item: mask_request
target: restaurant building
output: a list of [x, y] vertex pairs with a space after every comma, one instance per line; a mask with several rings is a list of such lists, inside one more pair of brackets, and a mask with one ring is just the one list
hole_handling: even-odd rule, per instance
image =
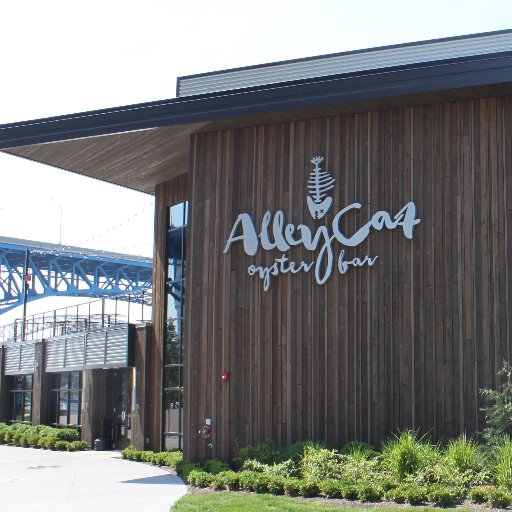
[[138, 445], [157, 450], [180, 445], [188, 459], [229, 458], [235, 447], [273, 439], [281, 446], [309, 438], [336, 447], [356, 438], [376, 445], [398, 429], [415, 428], [437, 439], [478, 432], [483, 426], [481, 388], [495, 388], [501, 361], [512, 359], [512, 31], [502, 31], [287, 61], [180, 78], [175, 99], [0, 126], [1, 151], [156, 195], [152, 328], [145, 331], [138, 364], [144, 367], [145, 396], [137, 402], [146, 419], [139, 424]]

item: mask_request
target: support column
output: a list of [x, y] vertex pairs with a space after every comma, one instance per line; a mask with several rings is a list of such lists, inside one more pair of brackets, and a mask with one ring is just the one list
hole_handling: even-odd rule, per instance
[[150, 352], [152, 328], [150, 324], [136, 329], [135, 344], [135, 375], [133, 383], [132, 408], [131, 414], [132, 434], [132, 443], [135, 448], [142, 450], [148, 449], [151, 436], [149, 425], [150, 421], [149, 403], [150, 401], [151, 385], [149, 380], [150, 370]]
[[8, 376], [5, 375], [4, 370], [5, 351], [3, 347], [0, 347], [0, 422], [6, 422], [8, 418], [8, 382]]
[[92, 449], [95, 439], [105, 438], [107, 434], [106, 430], [108, 421], [108, 371], [101, 369], [95, 369], [93, 370], [84, 370], [82, 376], [82, 384], [81, 439], [86, 442]]
[[32, 402], [32, 425], [48, 424], [48, 407], [49, 391], [48, 384], [49, 380], [48, 375], [45, 370], [44, 359], [44, 346], [43, 342], [37, 342], [35, 345], [35, 371], [33, 375]]

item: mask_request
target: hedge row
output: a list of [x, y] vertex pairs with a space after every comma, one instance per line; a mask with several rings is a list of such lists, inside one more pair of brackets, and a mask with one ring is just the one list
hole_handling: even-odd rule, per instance
[[374, 502], [383, 500], [398, 503], [408, 503], [412, 505], [427, 504], [438, 506], [453, 506], [467, 497], [476, 503], [486, 503], [493, 507], [506, 507], [512, 503], [512, 495], [504, 489], [492, 485], [474, 487], [469, 493], [465, 493], [461, 488], [454, 488], [439, 484], [433, 484], [423, 487], [416, 484], [403, 484], [397, 487], [388, 488], [382, 485], [366, 482], [356, 483], [332, 479], [316, 481], [305, 480], [295, 477], [280, 477], [254, 471], [235, 472], [231, 470], [213, 474], [198, 468], [189, 473], [187, 479], [190, 485], [202, 488], [209, 487], [216, 490], [240, 490], [291, 496], [300, 496], [308, 498], [320, 496], [326, 498], [356, 500], [364, 502]]
[[0, 422], [0, 444], [8, 444], [23, 447], [29, 447], [65, 451], [72, 451], [85, 450], [88, 444], [80, 440], [80, 434], [76, 429], [70, 428], [56, 428], [44, 425], [31, 426], [31, 425], [17, 423], [9, 425]]
[[176, 470], [183, 461], [183, 457], [182, 452], [177, 451], [165, 452], [142, 451], [136, 450], [132, 445], [122, 451], [122, 458], [129, 460], [146, 462], [160, 466], [167, 466], [175, 470]]

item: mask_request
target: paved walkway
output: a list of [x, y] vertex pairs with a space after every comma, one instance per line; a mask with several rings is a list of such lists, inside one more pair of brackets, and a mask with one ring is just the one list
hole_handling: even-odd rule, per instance
[[35, 512], [169, 512], [170, 506], [186, 493], [186, 487], [179, 478], [158, 467], [136, 462], [122, 460], [118, 452], [57, 452], [27, 448], [10, 447], [2, 445], [0, 449], [0, 510], [8, 512], [14, 511]]

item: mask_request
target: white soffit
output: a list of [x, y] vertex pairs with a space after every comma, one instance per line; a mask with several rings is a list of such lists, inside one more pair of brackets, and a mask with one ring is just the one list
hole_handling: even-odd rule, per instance
[[498, 33], [468, 36], [445, 40], [441, 40], [365, 50], [317, 57], [296, 61], [289, 61], [252, 67], [182, 77], [178, 78], [178, 96], [183, 97], [280, 83], [313, 78], [416, 64], [512, 51], [512, 30], [504, 33]]

